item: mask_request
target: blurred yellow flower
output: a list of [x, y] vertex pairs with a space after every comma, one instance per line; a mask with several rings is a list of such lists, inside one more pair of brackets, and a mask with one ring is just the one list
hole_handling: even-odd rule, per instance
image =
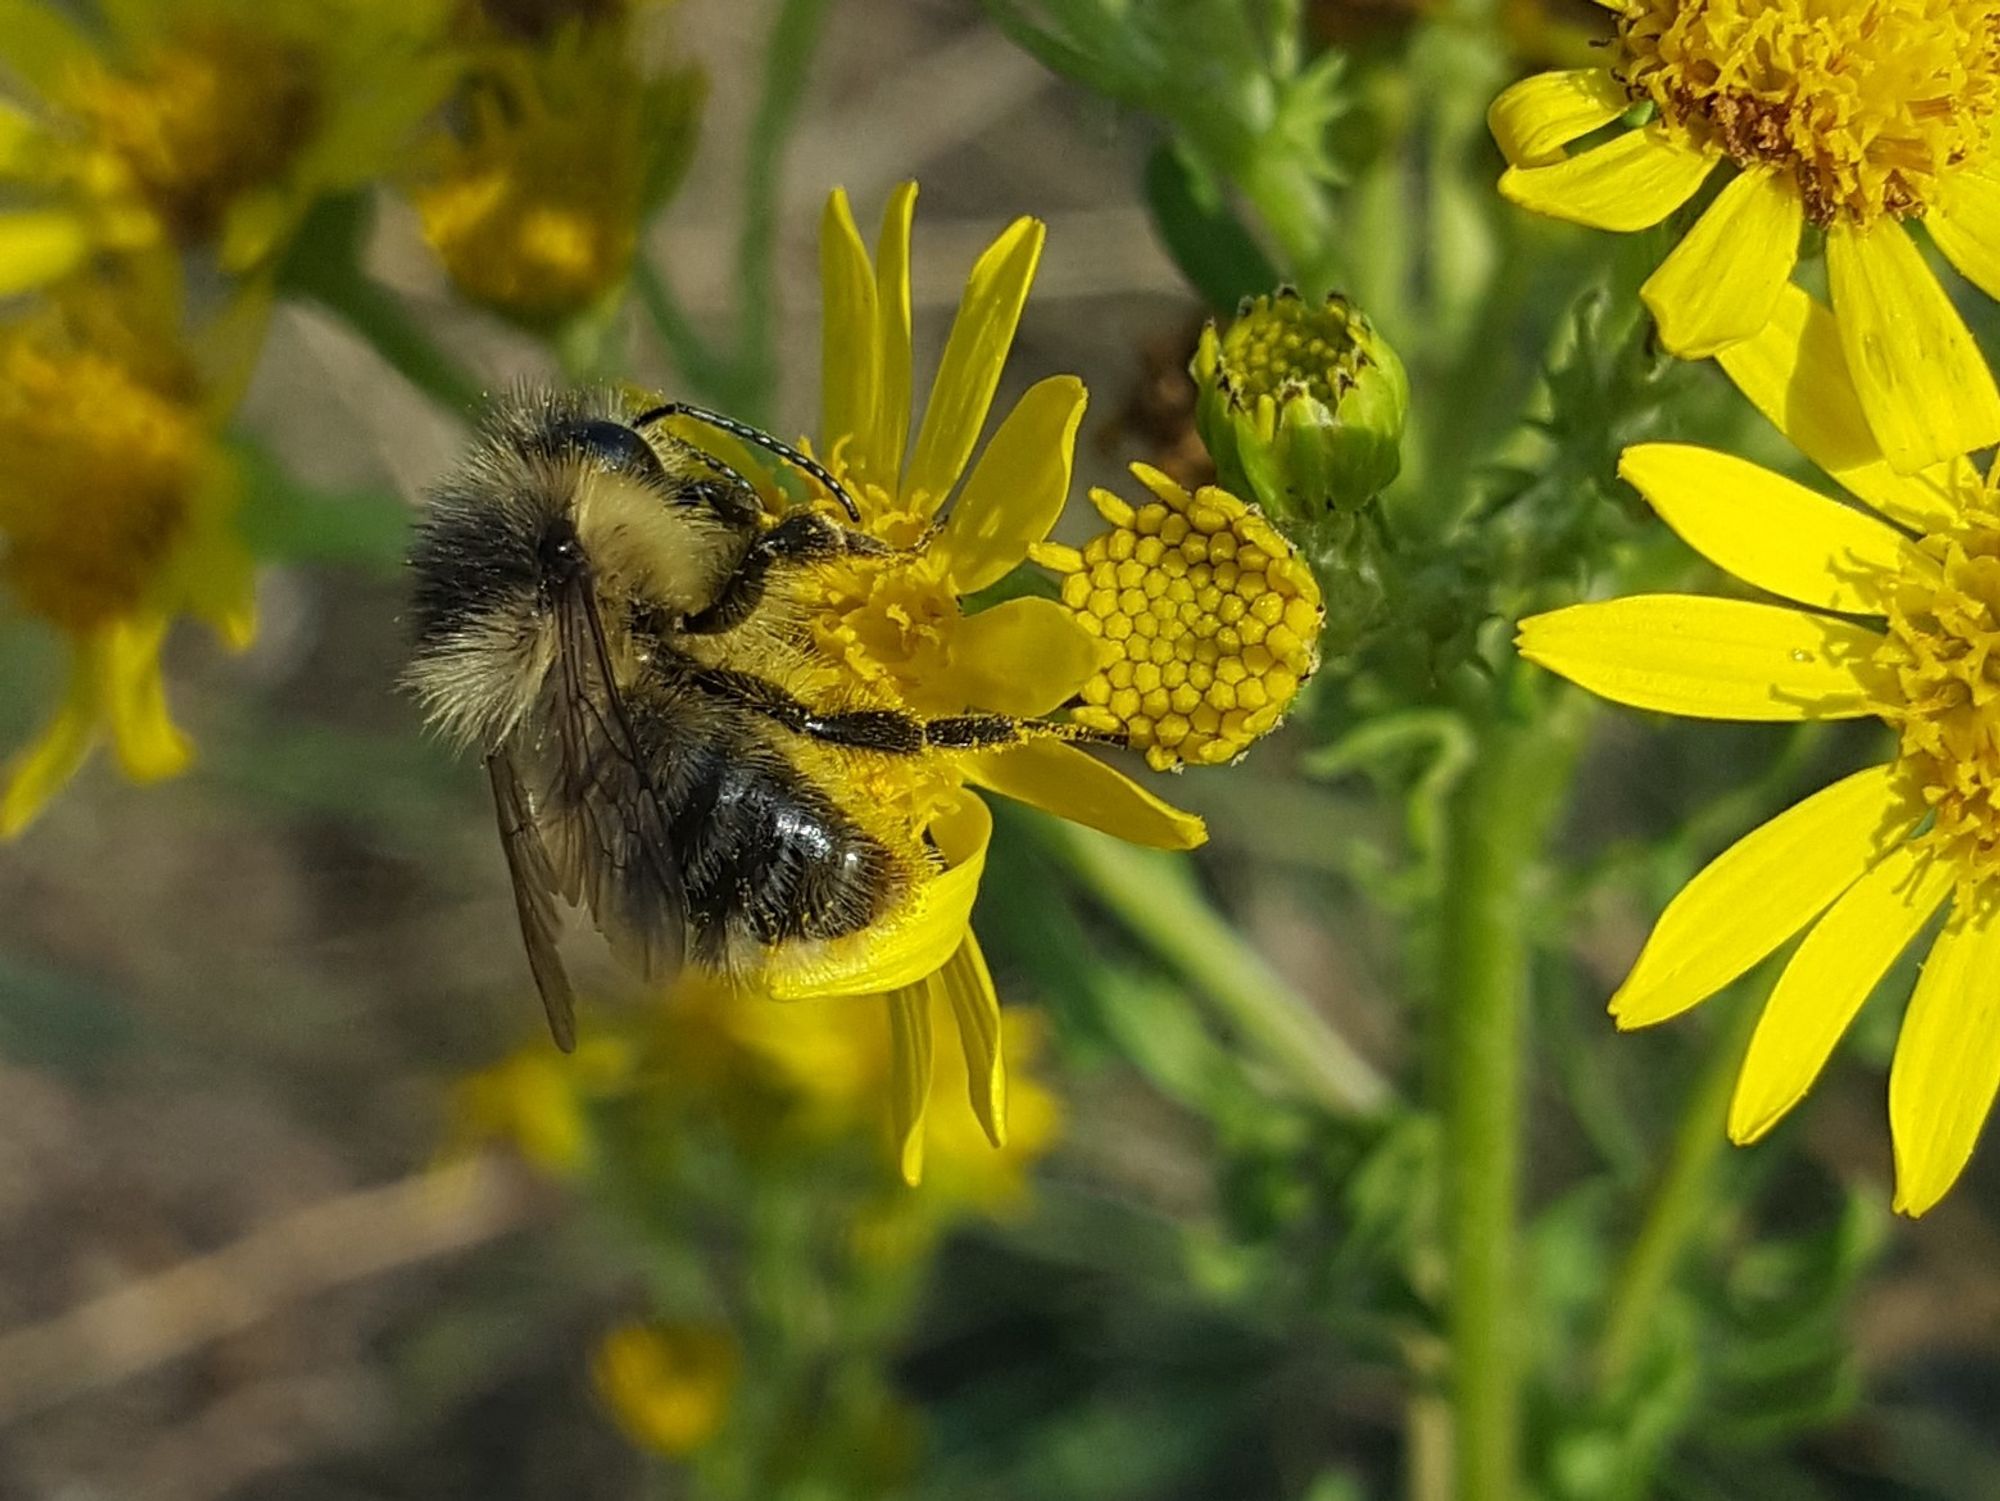
[[[1698, 359], [1758, 333], [1772, 317], [1792, 273], [1806, 220], [1825, 232], [1832, 305], [1847, 363], [1875, 441], [1896, 471], [1908, 474], [2000, 439], [2000, 395], [1963, 322], [1905, 227], [1920, 218], [1944, 257], [1987, 294], [2000, 297], [2000, 14], [1988, 0], [1877, 0], [1865, 5], [1829, 5], [1813, 0], [1608, 0], [1619, 28], [1610, 65], [1541, 74], [1506, 90], [1491, 108], [1492, 131], [1511, 165], [1499, 184], [1506, 196], [1534, 211], [1616, 232], [1650, 228], [1689, 201], [1722, 162], [1736, 171], [1641, 291], [1669, 350]], [[1632, 112], [1636, 103], [1650, 109], [1645, 121], [1573, 156], [1566, 149]]]
[[450, 1105], [452, 1145], [461, 1148], [500, 1142], [509, 1145], [534, 1166], [557, 1176], [572, 1176], [591, 1166], [595, 1151], [587, 1110], [589, 1099], [613, 1094], [630, 1080], [635, 1052], [629, 1041], [612, 1033], [583, 1039], [573, 1053], [565, 1055], [539, 1045], [523, 1049], [458, 1081]]
[[14, 605], [62, 632], [70, 647], [69, 685], [62, 707], [40, 737], [8, 765], [0, 795], [0, 838], [17, 835], [76, 771], [98, 739], [109, 738], [127, 775], [142, 781], [176, 774], [189, 760], [189, 745], [167, 715], [158, 657], [173, 618], [188, 613], [210, 624], [232, 649], [246, 645], [254, 627], [251, 560], [232, 530], [238, 480], [215, 435], [247, 370], [248, 345], [234, 319], [218, 322], [206, 343], [188, 340], [180, 326], [177, 279], [165, 262], [129, 266], [127, 279], [101, 279], [33, 309], [0, 329], [0, 573]]
[[1830, 314], [1798, 290], [1786, 288], [1766, 329], [1722, 356], [1730, 375], [1797, 445], [1879, 515], [1843, 505], [1738, 458], [1683, 444], [1644, 444], [1625, 451], [1620, 470], [1679, 534], [1712, 562], [1791, 605], [1680, 595], [1639, 596], [1571, 607], [1521, 622], [1521, 653], [1605, 697], [1646, 709], [1713, 719], [1787, 721], [1878, 716], [1897, 733], [1897, 756], [1828, 787], [1745, 837], [1699, 873], [1667, 908], [1611, 1007], [1621, 1027], [1651, 1025], [1689, 1008], [1807, 929], [1767, 1002], [1739, 1079], [1728, 1128], [1739, 1143], [1760, 1137], [1805, 1094], [1872, 988], [1939, 910], [1949, 909], [1906, 1013], [1890, 1077], [1889, 1113], [1897, 1166], [1896, 1208], [1914, 1216], [1935, 1205], [1964, 1169], [2000, 1083], [2000, 1009], [1990, 1000], [2000, 952], [2000, 700], [1991, 672], [2000, 648], [2000, 472], [1961, 457], [1911, 476], [1898, 475], [1871, 441]]
[[0, 212], [0, 296], [42, 286], [76, 268], [94, 249], [131, 250], [158, 243], [216, 249], [226, 270], [243, 271], [266, 262], [281, 248], [316, 197], [358, 187], [390, 167], [415, 126], [442, 97], [457, 63], [440, 48], [449, 0], [198, 0], [168, 5], [149, 0], [110, 0], [96, 9], [102, 28], [86, 29], [52, 0], [0, 0], [0, 66], [32, 92], [27, 105], [0, 103], [0, 185], [13, 204]]
[[[892, 1210], [911, 1206], [932, 1217], [938, 1207], [962, 1205], [995, 1214], [1024, 1199], [1028, 1170], [1053, 1146], [1060, 1124], [1059, 1104], [1044, 1084], [1021, 1068], [1041, 1050], [1038, 1017], [1011, 1007], [998, 1013], [1002, 1044], [994, 1049], [992, 1075], [974, 1071], [971, 1049], [945, 1049], [924, 1081], [926, 1096], [914, 1149], [905, 1135], [895, 1138], [897, 1161], [907, 1169], [913, 1150], [922, 1167], [922, 1193], [893, 1200]], [[710, 1010], [736, 1046], [795, 1104], [799, 1127], [813, 1136], [876, 1132], [881, 1094], [892, 1086], [904, 1038], [896, 1027], [856, 1027], [850, 997], [779, 1003], [756, 995], [717, 996]], [[934, 993], [926, 996], [933, 1030], [953, 1024], [950, 1002]], [[1003, 1056], [1014, 1065], [1001, 1073]], [[1000, 1139], [989, 1137], [989, 1119]]]
[[674, 187], [692, 149], [704, 88], [699, 70], [690, 68], [650, 75], [640, 69], [630, 35], [618, 26], [558, 30], [552, 44], [484, 47], [463, 93], [463, 128], [454, 136], [442, 136], [411, 190], [428, 241], [461, 293], [531, 327], [552, 325], [600, 304], [623, 287], [642, 226]]
[[624, 1432], [637, 1445], [675, 1458], [692, 1454], [710, 1441], [726, 1419], [742, 1363], [735, 1337], [726, 1326], [684, 1322], [630, 1323], [611, 1331], [601, 1342], [592, 1363], [593, 1380], [600, 1396]]
[[1213, 485], [1191, 493], [1157, 470], [1135, 463], [1133, 473], [1155, 498], [1137, 510], [1107, 490], [1093, 489], [1091, 499], [1110, 527], [1080, 550], [1044, 543], [1034, 548], [1035, 559], [1063, 576], [1062, 600], [1086, 631], [1108, 642], [1116, 654], [1083, 685], [1076, 721], [1123, 734], [1156, 770], [1232, 761], [1279, 723], [1301, 685], [1317, 667], [1316, 644], [1325, 615], [1317, 580], [1293, 547], [1255, 508]]

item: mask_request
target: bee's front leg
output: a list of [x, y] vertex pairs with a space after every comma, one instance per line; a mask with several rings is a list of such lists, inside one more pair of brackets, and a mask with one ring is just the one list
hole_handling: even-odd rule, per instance
[[754, 539], [709, 606], [681, 621], [680, 631], [690, 634], [711, 634], [729, 630], [746, 618], [761, 602], [771, 570], [779, 565], [808, 563], [846, 556], [887, 556], [893, 551], [886, 543], [840, 525], [815, 511], [794, 511]]

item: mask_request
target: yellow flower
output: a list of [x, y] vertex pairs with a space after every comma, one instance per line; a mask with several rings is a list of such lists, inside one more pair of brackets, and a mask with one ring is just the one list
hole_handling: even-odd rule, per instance
[[[964, 1205], [989, 1213], [1001, 1213], [1024, 1199], [1028, 1171], [1053, 1145], [1060, 1126], [1060, 1106], [1048, 1087], [1021, 1066], [1032, 1060], [1042, 1041], [1038, 1016], [1009, 1007], [998, 1018], [1004, 1045], [993, 1051], [993, 1074], [973, 1073], [973, 1049], [944, 1049], [927, 1078], [921, 1142], [922, 1190], [911, 1206], [934, 1218], [936, 1210]], [[781, 1002], [754, 995], [732, 995], [708, 1007], [738, 1053], [792, 1105], [796, 1126], [814, 1136], [844, 1136], [860, 1129], [879, 1131], [879, 1099], [893, 1084], [904, 1035], [894, 1028], [855, 1028], [846, 998]], [[932, 1032], [955, 1024], [946, 998], [934, 992], [928, 997]], [[901, 1136], [894, 1143], [899, 1166], [906, 1166], [911, 1145]], [[996, 1144], [986, 1132], [989, 1117], [1001, 1138]], [[683, 1021], [678, 1014], [665, 1022], [678, 1031]]]
[[587, 1109], [589, 1100], [616, 1092], [630, 1082], [635, 1051], [625, 1038], [610, 1034], [583, 1039], [573, 1054], [559, 1054], [539, 1041], [457, 1081], [450, 1106], [453, 1145], [461, 1148], [503, 1142], [541, 1170], [561, 1177], [579, 1173], [591, 1165], [595, 1150]]
[[464, 92], [462, 135], [440, 139], [434, 159], [412, 190], [426, 239], [464, 295], [530, 326], [551, 325], [599, 304], [622, 287], [645, 219], [672, 189], [692, 147], [703, 82], [694, 68], [646, 77], [634, 60], [632, 41], [622, 27], [559, 30], [553, 44], [488, 47]]
[[[968, 615], [960, 602], [1009, 574], [1046, 535], [1065, 503], [1085, 392], [1075, 377], [1055, 376], [1030, 387], [973, 460], [1042, 248], [1044, 226], [1026, 217], [1009, 226], [974, 265], [914, 440], [909, 437], [912, 384], [909, 248], [916, 187], [906, 183], [891, 196], [872, 265], [842, 191], [831, 195], [822, 225], [821, 254], [824, 304], [822, 454], [857, 502], [865, 531], [899, 550], [887, 556], [859, 556], [819, 569], [800, 586], [803, 618], [850, 700], [938, 717], [972, 712], [1036, 718], [1062, 707], [1099, 671], [1099, 641], [1056, 601], [1022, 597]], [[999, 999], [968, 923], [991, 831], [991, 815], [969, 787], [987, 788], [1072, 820], [1154, 847], [1189, 849], [1206, 837], [1202, 823], [1056, 734], [1036, 734], [999, 748], [841, 760], [842, 776], [864, 791], [876, 816], [894, 816], [937, 849], [942, 865], [900, 913], [862, 934], [779, 960], [763, 981], [776, 999], [881, 995], [890, 1014], [892, 1116], [903, 1174], [913, 1184], [921, 1174], [938, 1015], [955, 1018], [980, 1126], [997, 1146], [1005, 1137], [1005, 1079]], [[688, 432], [749, 473], [758, 467], [741, 449], [697, 428]]]
[[[1609, 231], [1650, 228], [1690, 200], [1715, 167], [1728, 162], [1734, 174], [1641, 290], [1668, 348], [1687, 359], [1707, 356], [1755, 334], [1769, 322], [1791, 275], [1807, 220], [1824, 232], [1832, 303], [1846, 360], [1875, 440], [1894, 469], [1907, 474], [2000, 439], [2000, 395], [1964, 324], [1908, 233], [1907, 220], [1922, 219], [1936, 247], [1970, 282], [2000, 297], [2000, 14], [1988, 0], [1632, 0], [1616, 5], [1618, 36], [1610, 66], [1541, 74], [1509, 88], [1493, 105], [1489, 122], [1510, 165], [1499, 186], [1511, 200], [1536, 211]], [[1649, 112], [1643, 122], [1573, 155], [1566, 148], [1633, 112], [1636, 103]]]
[[1684, 539], [1717, 565], [1792, 605], [1681, 595], [1640, 596], [1562, 609], [1521, 623], [1521, 652], [1598, 694], [1638, 707], [1705, 718], [1774, 721], [1878, 716], [1896, 733], [1896, 756], [1822, 790], [1748, 835], [1699, 873], [1668, 907], [1611, 1006], [1621, 1028], [1653, 1024], [1693, 1006], [1807, 928], [1766, 1005], [1736, 1088], [1728, 1129], [1739, 1143], [1758, 1138], [1804, 1095], [1872, 987], [1939, 910], [1949, 909], [1902, 1024], [1888, 1091], [1900, 1211], [1921, 1215], [1945, 1193], [1965, 1166], [2000, 1082], [2000, 1008], [1992, 998], [2000, 951], [2000, 617], [2000, 476], [1962, 456], [1905, 477], [1870, 439], [1831, 315], [1797, 289], [1785, 289], [1766, 330], [1722, 354], [1727, 372], [1791, 440], [1877, 514], [1843, 505], [1740, 459], [1690, 446], [1651, 443], [1626, 450], [1620, 470]]
[[246, 645], [253, 630], [251, 562], [232, 530], [238, 480], [214, 436], [248, 367], [244, 329], [220, 324], [201, 347], [187, 342], [178, 325], [177, 286], [157, 263], [133, 285], [103, 280], [0, 328], [0, 575], [15, 605], [63, 633], [70, 645], [69, 684], [63, 705], [38, 740], [9, 764], [0, 793], [0, 839], [17, 835], [74, 773], [99, 738], [108, 736], [127, 775], [142, 781], [173, 775], [186, 766], [190, 747], [167, 715], [158, 657], [173, 617], [189, 613], [211, 625], [231, 648]]
[[591, 1365], [596, 1389], [623, 1431], [637, 1445], [675, 1458], [697, 1452], [712, 1439], [726, 1419], [741, 1367], [741, 1354], [731, 1330], [721, 1325], [687, 1322], [631, 1323], [615, 1329], [602, 1340]]
[[0, 64], [33, 92], [26, 107], [0, 101], [0, 188], [18, 203], [0, 214], [0, 296], [42, 286], [74, 270], [94, 249], [124, 251], [159, 243], [216, 248], [227, 270], [247, 270], [278, 252], [316, 197], [357, 187], [387, 168], [416, 122], [434, 106], [450, 79], [453, 64], [434, 49], [447, 15], [447, 0], [281, 0], [193, 0], [185, 5], [115, 0], [100, 7], [102, 30], [85, 30], [47, 0], [0, 0]]
[[1034, 549], [1035, 559], [1063, 576], [1062, 598], [1086, 630], [1110, 643], [1117, 654], [1083, 685], [1077, 722], [1125, 735], [1156, 770], [1232, 761], [1279, 723], [1299, 688], [1317, 667], [1316, 644], [1325, 615], [1317, 580], [1289, 542], [1251, 506], [1213, 485], [1191, 493], [1149, 465], [1135, 464], [1132, 472], [1156, 498], [1137, 510], [1107, 490], [1093, 489], [1091, 499], [1110, 527], [1080, 550], [1044, 543]]

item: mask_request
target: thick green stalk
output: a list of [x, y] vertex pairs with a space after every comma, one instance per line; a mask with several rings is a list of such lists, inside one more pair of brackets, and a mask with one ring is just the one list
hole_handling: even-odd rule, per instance
[[303, 227], [279, 275], [280, 289], [316, 302], [344, 322], [410, 383], [463, 420], [483, 404], [486, 394], [481, 384], [441, 350], [397, 297], [367, 275], [360, 261], [373, 219], [373, 203], [364, 193], [319, 203]]
[[[1710, 1223], [1710, 1193], [1717, 1162], [1727, 1149], [1727, 1119], [1731, 1098], [1751, 1032], [1761, 1010], [1737, 987], [1731, 1020], [1716, 1037], [1685, 1102], [1670, 1149], [1643, 1220], [1612, 1287], [1597, 1356], [1598, 1380], [1607, 1391], [1617, 1388], [1643, 1352], [1661, 1301], [1691, 1246]], [[1723, 996], [1710, 1005], [1727, 1005], [1732, 998]]]
[[780, 198], [782, 157], [806, 96], [808, 76], [827, 10], [826, 0], [783, 0], [769, 36], [759, 101], [747, 141], [744, 219], [738, 245], [739, 350], [731, 374], [738, 393], [738, 416], [763, 423], [776, 379], [775, 325], [780, 311], [774, 272]]
[[1510, 672], [1513, 700], [1476, 727], [1478, 752], [1452, 806], [1442, 910], [1442, 1068], [1447, 1170], [1446, 1222], [1455, 1485], [1457, 1501], [1513, 1501], [1520, 1480], [1521, 1289], [1516, 1246], [1527, 1049], [1530, 885], [1573, 758], [1573, 737], [1548, 709], [1535, 713], [1517, 665]]
[[1266, 963], [1197, 891], [1183, 863], [1072, 825], [1049, 822], [1048, 833], [1098, 900], [1159, 956], [1184, 974], [1247, 1043], [1310, 1100], [1342, 1114], [1375, 1114], [1391, 1103], [1391, 1088], [1381, 1075]]

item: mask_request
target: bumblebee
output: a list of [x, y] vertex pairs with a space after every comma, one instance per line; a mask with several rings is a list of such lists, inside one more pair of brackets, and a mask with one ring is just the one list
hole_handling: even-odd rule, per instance
[[[484, 756], [527, 957], [559, 1048], [575, 1046], [574, 996], [556, 947], [558, 900], [584, 905], [619, 957], [650, 981], [670, 981], [684, 965], [749, 973], [783, 949], [857, 935], [904, 904], [938, 858], [909, 820], [849, 790], [854, 756], [902, 757], [1007, 744], [1037, 731], [1100, 739], [1067, 726], [980, 713], [924, 720], [896, 708], [857, 703], [837, 668], [814, 650], [795, 603], [804, 571], [838, 558], [897, 557], [896, 550], [861, 530], [855, 502], [822, 465], [757, 430], [683, 403], [643, 407], [622, 392], [522, 392], [496, 405], [460, 465], [433, 490], [412, 547], [414, 650], [405, 678], [444, 737]], [[742, 475], [666, 427], [688, 417], [767, 449], [815, 480], [855, 525], [803, 506], [773, 516]]]

